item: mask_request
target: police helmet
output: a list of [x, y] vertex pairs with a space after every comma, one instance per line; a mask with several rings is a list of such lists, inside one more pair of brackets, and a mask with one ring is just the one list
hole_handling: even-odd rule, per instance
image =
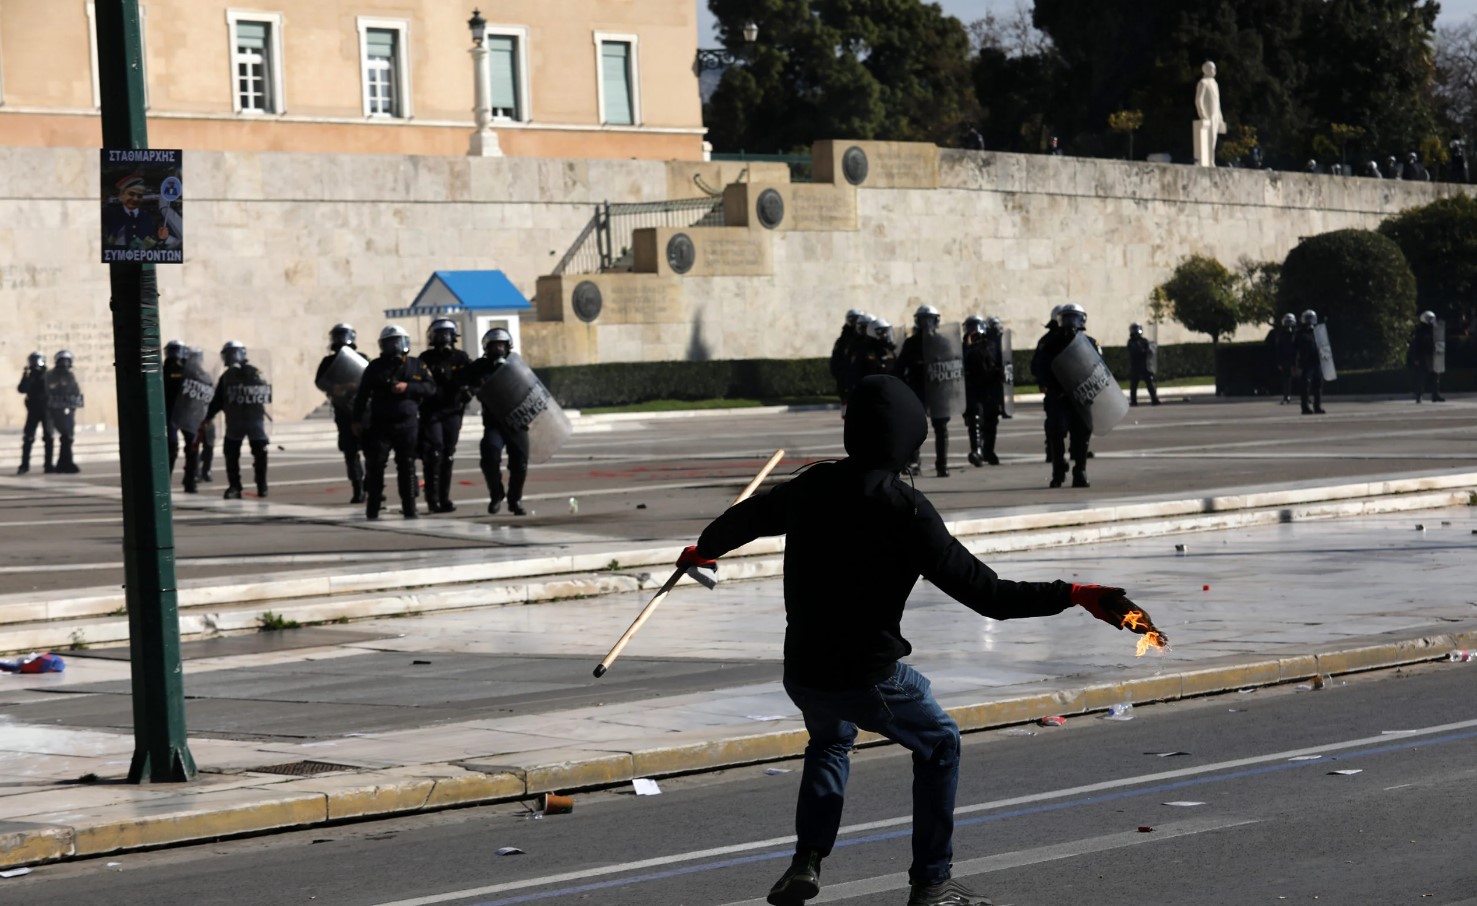
[[1297, 322], [1296, 316], [1293, 313], [1289, 312], [1283, 315], [1281, 323], [1285, 326], [1295, 326]]
[[357, 338], [357, 331], [348, 323], [338, 323], [330, 331], [330, 351], [335, 351], [344, 346], [354, 346]]
[[454, 321], [446, 318], [441, 318], [433, 321], [428, 330], [428, 343], [432, 346], [453, 346], [459, 338], [459, 332]]
[[1059, 324], [1064, 327], [1079, 330], [1084, 329], [1087, 317], [1087, 313], [1081, 306], [1074, 303], [1068, 303], [1061, 306], [1058, 315]]
[[382, 355], [407, 355], [411, 346], [409, 336], [401, 326], [391, 324], [382, 329], [378, 343]]
[[991, 316], [986, 319], [985, 326], [986, 332], [998, 334], [1003, 333], [1004, 328], [1002, 319], [997, 316]]
[[941, 318], [940, 312], [932, 305], [925, 304], [918, 306], [914, 313], [914, 325], [919, 329], [935, 329], [939, 326]]
[[1133, 337], [1137, 337], [1143, 335], [1143, 326], [1139, 323], [1135, 322], [1130, 324], [1130, 335]]
[[1052, 307], [1049, 318], [1048, 327], [1060, 325], [1059, 315], [1063, 306], [1059, 304]]
[[73, 353], [69, 350], [64, 349], [59, 351], [55, 355], [54, 360], [55, 366], [66, 368], [71, 368], [74, 361]]
[[1315, 310], [1310, 309], [1302, 312], [1301, 319], [1302, 324], [1310, 326], [1316, 325], [1318, 318]]
[[177, 339], [172, 339], [164, 346], [164, 353], [166, 357], [178, 359], [182, 357], [185, 348], [183, 342]]
[[31, 353], [28, 357], [28, 366], [33, 369], [40, 369], [45, 367], [46, 361], [43, 353], [38, 351]]
[[230, 367], [243, 364], [247, 361], [247, 347], [239, 341], [229, 340], [222, 348], [220, 352], [223, 365]]
[[846, 327], [854, 329], [858, 317], [863, 313], [860, 309], [852, 308], [847, 311], [845, 318], [845, 323]]
[[868, 312], [862, 312], [858, 314], [854, 327], [858, 335], [863, 337], [868, 336], [868, 325], [876, 318]]
[[1436, 320], [1436, 317], [1433, 311], [1428, 310], [1420, 313], [1419, 319], [1423, 324], [1434, 325]]
[[967, 337], [973, 334], [983, 333], [985, 329], [985, 319], [978, 315], [971, 315], [963, 320], [962, 330], [963, 334]]
[[869, 322], [867, 326], [868, 335], [874, 339], [886, 343], [892, 343], [892, 328], [888, 321], [882, 318], [876, 318]]
[[506, 352], [511, 352], [513, 348], [513, 341], [510, 332], [501, 327], [494, 327], [485, 332], [482, 338], [482, 344], [484, 351], [488, 356], [492, 356], [491, 346], [495, 343], [506, 343]]

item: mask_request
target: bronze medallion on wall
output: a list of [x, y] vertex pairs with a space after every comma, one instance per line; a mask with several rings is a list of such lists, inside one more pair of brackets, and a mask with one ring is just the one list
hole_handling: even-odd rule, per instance
[[695, 262], [695, 247], [690, 237], [684, 233], [676, 233], [670, 238], [666, 248], [667, 262], [672, 271], [678, 274], [685, 274], [691, 270]]
[[575, 314], [581, 321], [589, 323], [595, 321], [601, 312], [603, 304], [603, 298], [599, 286], [592, 281], [586, 280], [580, 282], [574, 289], [572, 293], [572, 307]]
[[842, 171], [847, 182], [854, 186], [860, 185], [866, 180], [869, 169], [867, 154], [859, 146], [852, 146], [844, 152], [842, 160]]
[[783, 197], [780, 192], [773, 188], [769, 188], [762, 191], [759, 195], [756, 202], [756, 214], [761, 225], [767, 229], [775, 229], [783, 222], [785, 214], [785, 206]]

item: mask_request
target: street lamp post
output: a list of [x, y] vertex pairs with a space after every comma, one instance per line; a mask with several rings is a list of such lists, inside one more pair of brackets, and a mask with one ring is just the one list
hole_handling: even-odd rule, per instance
[[747, 54], [748, 48], [756, 42], [758, 33], [758, 25], [752, 21], [747, 21], [742, 29], [745, 48], [744, 53], [737, 54], [726, 48], [701, 48], [697, 50], [694, 65], [699, 74], [705, 71], [722, 69], [735, 64]]
[[497, 134], [491, 129], [491, 80], [489, 52], [484, 43], [487, 22], [480, 15], [480, 9], [474, 9], [473, 14], [467, 23], [472, 35], [473, 45], [470, 49], [474, 72], [475, 105], [474, 110], [476, 128], [470, 139], [468, 155], [479, 157], [503, 157]]

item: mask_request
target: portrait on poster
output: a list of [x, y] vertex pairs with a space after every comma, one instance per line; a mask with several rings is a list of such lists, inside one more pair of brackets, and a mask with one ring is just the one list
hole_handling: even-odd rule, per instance
[[148, 149], [102, 149], [100, 153], [102, 249], [102, 262], [183, 263], [182, 151], [178, 150]]

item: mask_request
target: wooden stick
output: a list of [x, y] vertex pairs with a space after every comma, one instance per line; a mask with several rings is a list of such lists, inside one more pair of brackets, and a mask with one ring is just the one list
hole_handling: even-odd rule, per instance
[[[602, 677], [613, 663], [626, 645], [681, 578], [685, 569], [678, 567], [639, 614], [602, 661], [594, 670], [593, 675], [597, 678]], [[776, 451], [748, 485], [743, 490], [732, 503], [737, 504], [748, 498], [768, 476], [781, 460], [785, 451], [781, 449]]]

